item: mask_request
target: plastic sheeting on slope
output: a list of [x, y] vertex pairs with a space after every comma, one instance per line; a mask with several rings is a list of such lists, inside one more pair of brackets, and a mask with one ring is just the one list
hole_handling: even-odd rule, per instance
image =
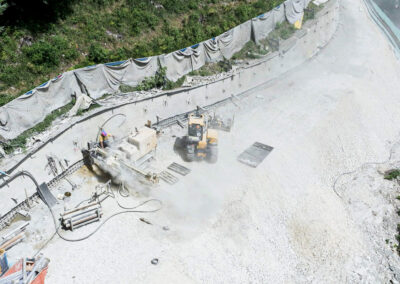
[[260, 40], [265, 39], [271, 31], [275, 28], [274, 15], [272, 11], [267, 13], [258, 16], [258, 17], [252, 19], [252, 36], [254, 41], [258, 44]]
[[264, 39], [268, 36], [270, 32], [274, 30], [276, 25], [283, 22], [285, 20], [284, 5], [280, 5], [267, 13], [263, 14], [256, 17], [251, 20], [252, 27], [252, 39], [258, 44], [260, 40]]
[[216, 38], [212, 38], [202, 43], [203, 45], [205, 56], [205, 62], [208, 63], [214, 63], [222, 60], [223, 58], [223, 56], [218, 46], [218, 42], [217, 42]]
[[72, 116], [76, 115], [79, 110], [85, 110], [89, 108], [93, 102], [93, 99], [88, 96], [84, 94], [81, 94], [77, 97], [76, 101], [74, 105], [68, 113], [68, 116]]
[[84, 87], [84, 91], [91, 97], [95, 99], [99, 98], [103, 95], [109, 93], [113, 93], [118, 90], [120, 83], [125, 71], [124, 70], [126, 67], [125, 63], [121, 66], [117, 66], [120, 68], [112, 68], [108, 66], [101, 64], [87, 67], [76, 70], [74, 72], [80, 84]]
[[294, 23], [302, 18], [304, 14], [304, 10], [308, 5], [311, 0], [286, 0], [288, 1], [284, 2], [286, 19], [287, 19], [289, 23], [294, 24]]
[[151, 77], [155, 75], [159, 68], [158, 61], [158, 57], [147, 57], [149, 58], [130, 59], [126, 67], [126, 71], [122, 79], [121, 83], [127, 85], [131, 86], [135, 86], [139, 84], [143, 79], [147, 77]]
[[217, 37], [218, 46], [224, 58], [229, 59], [237, 52], [241, 50], [247, 42], [251, 41], [251, 20], [239, 25]]
[[273, 9], [272, 11], [274, 15], [274, 21], [275, 25], [279, 23], [279, 24], [285, 21], [285, 8], [284, 4], [281, 4]]
[[175, 82], [180, 78], [194, 70], [201, 68], [205, 64], [206, 60], [205, 56], [203, 43], [200, 43], [191, 47], [185, 48], [165, 55], [161, 55], [159, 58], [161, 66], [167, 68], [166, 73], [166, 77], [170, 80]]
[[0, 108], [0, 136], [6, 139], [13, 139], [26, 130], [31, 128], [43, 120], [50, 112], [63, 106], [70, 102], [73, 94], [80, 94], [81, 92], [80, 88], [72, 71], [63, 74], [45, 83], [33, 90], [17, 98]]

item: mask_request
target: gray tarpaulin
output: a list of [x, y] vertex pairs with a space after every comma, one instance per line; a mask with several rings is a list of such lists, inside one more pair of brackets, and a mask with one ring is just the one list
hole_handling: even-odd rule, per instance
[[193, 71], [198, 69], [205, 65], [206, 61], [206, 59], [204, 49], [204, 44], [202, 43], [198, 44], [197, 44], [191, 47], [192, 52], [193, 52], [191, 56], [192, 68]]
[[251, 38], [251, 20], [239, 25], [217, 37], [218, 46], [224, 58], [229, 59], [237, 52], [241, 50], [247, 42], [249, 42]]
[[274, 13], [271, 11], [269, 12], [261, 15], [257, 17], [252, 19], [252, 32], [253, 40], [258, 44], [260, 40], [265, 39], [268, 35], [275, 27], [274, 17]]
[[167, 68], [166, 73], [167, 78], [172, 81], [177, 81], [181, 77], [187, 74], [192, 71], [191, 60], [191, 55], [192, 51], [188, 48], [186, 48], [164, 55], [159, 56], [161, 66]]
[[19, 97], [0, 108], [0, 136], [6, 139], [13, 139], [26, 130], [33, 127], [44, 119], [52, 111], [65, 105], [71, 101], [71, 95], [75, 93], [79, 94], [81, 92], [74, 75], [72, 71], [63, 74], [45, 83], [33, 90]]
[[197, 70], [205, 64], [205, 57], [203, 43], [196, 45], [173, 52], [159, 57], [161, 66], [167, 68], [166, 75], [169, 80], [173, 81], [177, 81], [178, 79], [194, 70]]
[[142, 81], [145, 77], [151, 77], [155, 75], [159, 68], [158, 61], [158, 57], [147, 57], [149, 58], [130, 59], [127, 65], [125, 74], [122, 79], [123, 84], [131, 86], [135, 86]]
[[83, 110], [88, 109], [93, 102], [93, 99], [86, 95], [86, 94], [80, 93], [82, 94], [77, 95], [76, 101], [74, 105], [70, 111], [68, 112], [68, 116], [72, 116], [76, 115], [79, 110]]
[[103, 95], [109, 93], [113, 93], [119, 89], [119, 83], [110, 71], [106, 66], [102, 64], [97, 64], [99, 65], [91, 66], [75, 70], [75, 74], [78, 80], [84, 87], [83, 91], [87, 92], [89, 96], [95, 99], [99, 98]]
[[307, 6], [309, 2], [309, 0], [288, 0], [284, 3], [285, 7], [285, 11], [286, 19], [287, 19], [289, 23], [294, 24], [294, 23], [302, 18], [304, 14], [304, 10]]
[[217, 42], [216, 38], [213, 38], [203, 42], [204, 53], [205, 57], [205, 62], [208, 63], [212, 63], [220, 61], [224, 58], [223, 57], [220, 50], [218, 46], [218, 42]]
[[127, 61], [123, 61], [108, 63], [104, 64], [104, 74], [105, 74], [110, 86], [112, 86], [112, 90], [117, 90], [119, 87], [127, 71], [127, 69], [129, 65], [129, 60], [125, 60]]
[[272, 12], [274, 16], [274, 21], [275, 25], [279, 23], [281, 23], [285, 21], [285, 8], [283, 4], [281, 4], [273, 9]]
[[252, 19], [252, 35], [253, 39], [257, 44], [261, 40], [266, 38], [271, 31], [273, 31], [276, 25], [282, 23], [285, 19], [285, 12], [284, 5], [279, 5], [269, 12], [268, 12], [257, 17]]

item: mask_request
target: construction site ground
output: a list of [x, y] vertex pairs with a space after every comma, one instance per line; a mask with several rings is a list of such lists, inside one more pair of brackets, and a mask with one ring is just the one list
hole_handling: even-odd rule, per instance
[[[289, 283], [297, 282], [338, 283], [346, 282], [383, 283], [400, 281], [400, 263], [394, 244], [398, 218], [396, 211], [400, 204], [395, 198], [399, 191], [397, 183], [383, 179], [382, 172], [400, 165], [400, 65], [384, 35], [370, 18], [362, 0], [341, 0], [341, 24], [333, 39], [318, 55], [302, 66], [218, 110], [225, 113], [235, 113], [235, 123], [231, 133], [219, 132], [219, 158], [216, 164], [201, 162], [185, 163], [173, 149], [175, 139], [186, 132], [177, 125], [165, 129], [160, 137], [155, 159], [150, 166], [159, 172], [174, 161], [192, 169], [186, 177], [172, 173], [180, 179], [174, 186], [161, 181], [158, 186], [137, 185], [139, 193], [126, 198], [116, 195], [121, 204], [129, 207], [151, 198], [161, 199], [163, 208], [155, 213], [130, 213], [119, 215], [105, 223], [96, 234], [81, 242], [67, 242], [55, 236], [42, 251], [51, 260], [46, 281], [50, 283]], [[32, 255], [54, 234], [54, 225], [48, 210], [40, 200], [32, 210], [27, 240], [11, 249], [8, 255], [10, 259]], [[65, 205], [69, 208], [89, 197], [96, 185], [106, 182], [107, 178], [98, 178], [83, 167], [69, 178], [79, 186]], [[237, 156], [256, 141], [272, 146], [274, 150], [256, 169], [237, 162]], [[93, 230], [101, 223], [97, 222], [70, 232], [62, 232], [67, 238], [80, 238]], [[104, 218], [122, 210], [113, 197], [103, 201]], [[59, 189], [60, 194], [71, 188], [64, 180]], [[157, 208], [157, 203], [148, 203], [142, 209]], [[150, 263], [153, 258], [158, 258], [158, 265]], [[151, 225], [139, 220], [144, 217]]]

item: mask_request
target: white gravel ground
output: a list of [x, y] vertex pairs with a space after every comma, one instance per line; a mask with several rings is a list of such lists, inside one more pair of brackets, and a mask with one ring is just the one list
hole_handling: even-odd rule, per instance
[[[400, 67], [386, 39], [376, 25], [371, 21], [361, 0], [341, 0], [341, 24], [334, 39], [312, 60], [281, 78], [256, 91], [249, 97], [241, 100], [241, 108], [231, 107], [236, 113], [234, 130], [230, 133], [220, 133], [220, 156], [217, 164], [195, 163], [187, 165], [193, 171], [175, 186], [163, 184], [151, 190], [148, 196], [160, 198], [164, 203], [163, 209], [157, 213], [143, 215], [154, 224], [148, 225], [138, 220], [140, 215], [122, 215], [112, 220], [90, 239], [77, 243], [68, 243], [56, 237], [42, 252], [51, 259], [47, 283], [266, 283], [297, 282], [333, 283], [350, 282], [377, 283], [398, 282], [399, 259], [384, 240], [393, 237], [396, 220], [393, 199], [398, 186], [383, 180], [376, 170], [383, 165], [365, 167], [338, 181], [338, 197], [332, 187], [335, 178], [342, 173], [359, 168], [364, 162], [385, 161], [393, 144], [400, 140]], [[237, 162], [236, 156], [255, 141], [263, 142], [275, 148], [258, 168], [254, 169]], [[183, 162], [172, 150], [173, 134], [179, 134], [179, 128], [169, 130], [161, 137], [155, 167], [161, 168], [173, 161]], [[46, 215], [40, 222], [48, 227], [47, 231], [37, 232], [36, 236], [52, 234], [51, 219]], [[80, 192], [81, 198], [98, 182], [88, 177]], [[105, 218], [117, 209], [112, 199], [105, 202]], [[26, 246], [21, 244], [12, 251], [10, 256], [17, 256]], [[93, 229], [97, 224], [75, 232], [80, 236]], [[136, 197], [125, 201], [135, 204], [146, 197]], [[150, 263], [152, 258], [159, 258], [158, 266]], [[395, 165], [399, 154], [394, 154], [391, 163]], [[47, 212], [38, 206], [35, 214]], [[170, 230], [164, 231], [161, 226], [168, 226]]]

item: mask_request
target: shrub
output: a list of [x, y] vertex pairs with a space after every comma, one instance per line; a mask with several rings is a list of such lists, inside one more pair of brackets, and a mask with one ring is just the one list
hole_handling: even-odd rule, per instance
[[4, 105], [13, 99], [13, 96], [5, 94], [0, 94], [0, 107]]
[[45, 66], [50, 68], [53, 67], [57, 67], [60, 63], [61, 52], [58, 48], [47, 41], [42, 40], [37, 42], [33, 44], [29, 47], [25, 47], [23, 50], [28, 59], [34, 64], [40, 66]]
[[163, 88], [165, 90], [170, 90], [181, 87], [182, 85], [185, 80], [186, 76], [184, 76], [180, 78], [175, 82], [174, 82], [167, 80]]
[[107, 52], [100, 44], [96, 43], [95, 44], [91, 44], [89, 48], [88, 58], [90, 62], [97, 63], [102, 63], [106, 61], [107, 61], [107, 56], [108, 56]]
[[392, 169], [394, 170], [390, 170], [385, 173], [384, 178], [384, 179], [391, 180], [396, 179], [400, 174], [400, 170], [396, 169]]

